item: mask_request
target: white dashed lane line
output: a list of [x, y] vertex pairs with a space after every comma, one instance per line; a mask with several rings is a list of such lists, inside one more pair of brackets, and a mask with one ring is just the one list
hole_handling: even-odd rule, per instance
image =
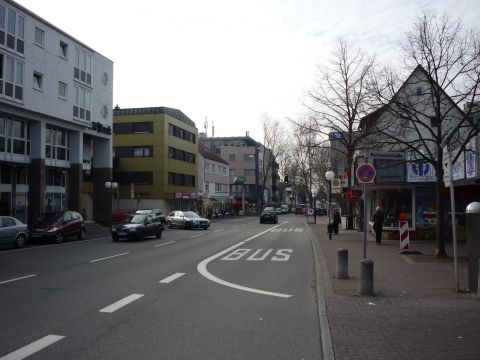
[[108, 313], [112, 313], [121, 308], [135, 301], [144, 296], [143, 294], [132, 294], [128, 296], [104, 308], [98, 311], [101, 312]]
[[159, 283], [169, 283], [185, 275], [187, 273], [176, 273], [164, 279], [159, 281]]
[[204, 236], [204, 234], [196, 234], [198, 235], [194, 235], [189, 238], [194, 238]]
[[176, 242], [174, 241], [169, 241], [171, 242], [161, 243], [163, 244], [154, 245], [154, 247], [159, 247], [167, 245], [174, 243]]
[[24, 359], [29, 356], [58, 341], [64, 338], [64, 336], [54, 335], [48, 335], [32, 343], [9, 354], [0, 358], [0, 360], [19, 360]]
[[0, 282], [0, 285], [3, 284], [16, 281], [28, 278], [37, 276], [37, 274], [33, 274], [25, 276], [12, 279], [7, 280]]
[[110, 256], [106, 257], [93, 260], [90, 260], [90, 264], [91, 263], [97, 262], [109, 259], [118, 257], [129, 254], [129, 252], [125, 252], [127, 253], [123, 253]]
[[224, 229], [219, 229], [214, 231], [215, 233], [218, 232], [224, 231]]

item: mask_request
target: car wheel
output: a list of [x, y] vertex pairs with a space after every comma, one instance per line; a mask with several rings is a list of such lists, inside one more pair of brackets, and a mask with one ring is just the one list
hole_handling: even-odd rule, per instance
[[157, 239], [161, 238], [162, 235], [162, 231], [160, 231], [156, 233], [156, 237]]
[[63, 242], [64, 241], [64, 237], [62, 233], [60, 232], [58, 232], [55, 237], [54, 240], [55, 243], [59, 244]]
[[209, 227], [205, 226], [203, 228], [204, 230], [208, 230], [206, 229]]
[[24, 234], [20, 234], [16, 237], [14, 245], [17, 248], [21, 248], [25, 245], [26, 241], [26, 236]]
[[78, 236], [78, 240], [85, 240], [86, 238], [86, 232], [84, 228], [82, 228], [79, 233]]
[[185, 229], [190, 229], [191, 227], [191, 226], [190, 222], [186, 222], [184, 226]]
[[145, 236], [144, 232], [141, 232], [138, 239], [139, 241], [143, 241]]
[[172, 229], [171, 228], [173, 227], [171, 221], [168, 221], [167, 224], [168, 228]]
[[117, 235], [112, 235], [112, 239], [114, 242], [118, 242], [119, 239]]

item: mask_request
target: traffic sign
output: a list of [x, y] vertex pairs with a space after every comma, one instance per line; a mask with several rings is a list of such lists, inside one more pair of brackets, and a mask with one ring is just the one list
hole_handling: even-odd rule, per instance
[[366, 163], [367, 164], [362, 164], [357, 168], [356, 173], [357, 178], [359, 183], [371, 183], [373, 182], [376, 175], [376, 172], [374, 166], [370, 164]]
[[239, 176], [234, 178], [234, 184], [232, 185], [243, 185], [246, 179], [244, 176]]

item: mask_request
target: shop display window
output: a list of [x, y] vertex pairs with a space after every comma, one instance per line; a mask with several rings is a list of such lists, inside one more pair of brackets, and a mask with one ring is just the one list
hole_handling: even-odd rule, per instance
[[399, 220], [408, 221], [409, 227], [413, 227], [412, 216], [413, 211], [412, 196], [412, 188], [402, 188], [400, 189], [378, 189], [373, 191], [371, 199], [372, 201], [370, 208], [370, 220], [372, 218], [376, 208], [378, 206], [383, 210], [385, 218], [384, 227], [387, 228], [392, 227], [399, 228]]

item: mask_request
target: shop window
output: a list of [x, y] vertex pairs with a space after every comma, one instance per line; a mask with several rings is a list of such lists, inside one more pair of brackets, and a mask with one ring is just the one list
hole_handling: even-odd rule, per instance
[[370, 219], [372, 218], [376, 207], [378, 206], [383, 210], [385, 218], [384, 226], [387, 228], [391, 227], [398, 228], [400, 220], [409, 222], [409, 227], [413, 227], [412, 216], [413, 211], [412, 196], [412, 188], [406, 188], [404, 189], [378, 189], [373, 191], [372, 196], [372, 201], [370, 209]]

